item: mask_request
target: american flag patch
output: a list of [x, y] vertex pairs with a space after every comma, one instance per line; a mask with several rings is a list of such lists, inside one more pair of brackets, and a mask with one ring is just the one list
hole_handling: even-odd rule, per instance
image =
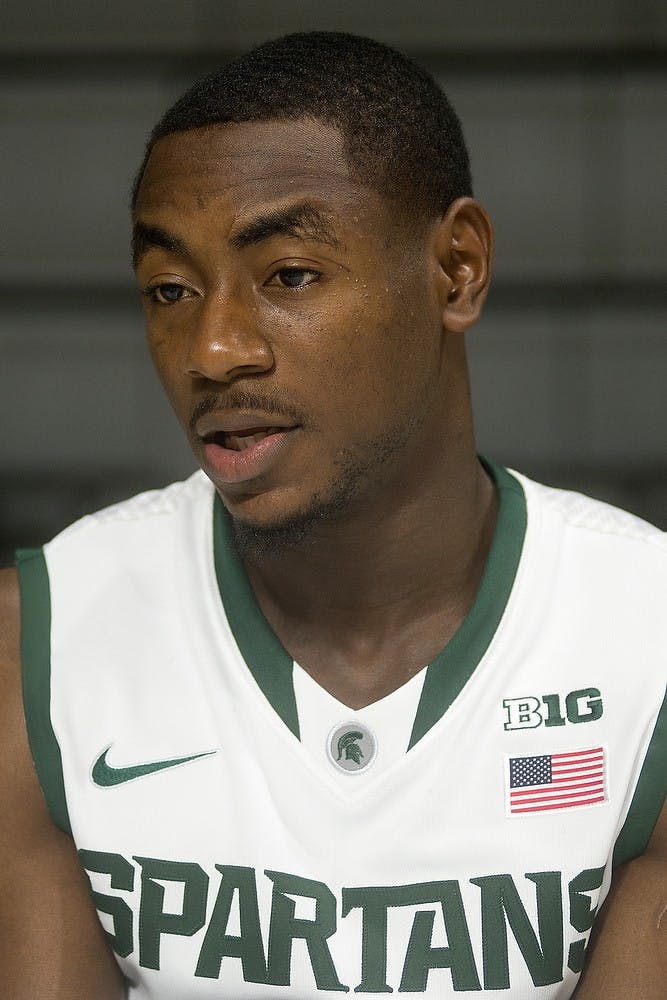
[[605, 774], [605, 752], [603, 746], [568, 752], [525, 757], [510, 757], [507, 762], [506, 781], [509, 814], [513, 815], [571, 808], [603, 802], [607, 797]]

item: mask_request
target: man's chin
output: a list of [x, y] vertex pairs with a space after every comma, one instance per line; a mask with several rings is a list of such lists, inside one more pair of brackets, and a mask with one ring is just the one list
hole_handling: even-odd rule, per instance
[[252, 524], [236, 519], [232, 519], [233, 536], [236, 549], [242, 556], [259, 557], [278, 554], [301, 545], [311, 533], [313, 526], [309, 524], [302, 518], [295, 518], [280, 523], [265, 525]]
[[336, 476], [324, 489], [312, 495], [305, 507], [287, 512], [284, 507], [279, 515], [276, 510], [277, 504], [294, 503], [294, 496], [261, 494], [243, 499], [226, 497], [226, 505], [232, 518], [235, 544], [241, 555], [264, 557], [277, 554], [314, 542], [320, 528], [345, 522], [353, 515], [357, 501], [364, 493], [371, 473], [378, 467], [384, 467], [402, 441], [406, 429], [402, 428], [401, 433], [381, 438], [366, 447], [367, 455], [361, 449], [341, 451], [336, 463]]
[[326, 500], [317, 494], [306, 509], [268, 518], [264, 521], [252, 520], [231, 510], [233, 537], [237, 550], [242, 556], [261, 557], [278, 554], [311, 543], [319, 528], [328, 523], [344, 510], [348, 509], [354, 496], [353, 490], [340, 490]]

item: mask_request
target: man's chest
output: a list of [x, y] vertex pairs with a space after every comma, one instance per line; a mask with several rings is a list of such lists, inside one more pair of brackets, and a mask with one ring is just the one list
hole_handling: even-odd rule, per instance
[[[460, 991], [525, 990], [511, 995], [567, 997], [579, 969], [601, 891], [607, 892], [605, 869], [618, 817], [618, 801], [609, 780], [609, 759], [617, 760], [590, 687], [534, 700], [501, 683], [477, 685], [407, 753], [413, 719], [423, 695], [423, 678], [416, 678], [385, 711], [350, 713], [299, 679], [294, 681], [301, 727], [298, 741], [257, 697], [197, 699], [183, 691], [178, 730], [169, 704], [156, 695], [122, 723], [106, 760], [118, 783], [101, 788], [87, 774], [78, 798], [70, 781], [70, 814], [99, 910], [128, 974], [146, 981], [147, 996], [328, 996], [346, 989], [364, 994], [393, 991], [443, 997]], [[564, 725], [546, 725], [560, 704]], [[155, 768], [133, 777], [130, 767], [151, 766]]]

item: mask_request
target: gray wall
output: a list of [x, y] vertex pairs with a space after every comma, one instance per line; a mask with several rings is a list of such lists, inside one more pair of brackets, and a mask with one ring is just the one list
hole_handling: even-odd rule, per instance
[[424, 0], [406, 16], [404, 3], [339, 3], [326, 15], [321, 4], [163, 0], [69, 3], [5, 0], [0, 27], [1, 118], [4, 149], [0, 180], [6, 202], [0, 302], [1, 401], [0, 476], [0, 553], [43, 540], [80, 513], [135, 491], [188, 474], [193, 464], [146, 359], [138, 297], [128, 268], [128, 191], [147, 131], [168, 102], [202, 72], [261, 39], [299, 28], [335, 28], [371, 34], [414, 55], [441, 80], [462, 117], [471, 150], [476, 191], [498, 227], [495, 282], [485, 315], [470, 339], [480, 450], [538, 477], [592, 492], [667, 526], [666, 392], [667, 240], [664, 181], [667, 146], [667, 6], [657, 0], [611, 0], [471, 3]]

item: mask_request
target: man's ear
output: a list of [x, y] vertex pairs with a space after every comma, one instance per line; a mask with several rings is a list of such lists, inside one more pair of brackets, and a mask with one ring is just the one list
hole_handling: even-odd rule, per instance
[[443, 329], [452, 333], [463, 333], [478, 320], [487, 293], [490, 279], [494, 242], [492, 225], [486, 211], [473, 198], [463, 197], [453, 202], [438, 225], [435, 247], [441, 271], [440, 292]]

